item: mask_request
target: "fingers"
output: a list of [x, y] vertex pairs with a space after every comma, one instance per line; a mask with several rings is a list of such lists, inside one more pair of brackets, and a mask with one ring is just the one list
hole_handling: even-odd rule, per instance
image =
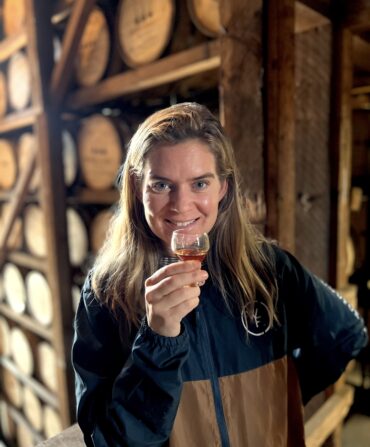
[[160, 299], [151, 303], [155, 308], [155, 312], [159, 314], [169, 311], [177, 306], [183, 302], [199, 298], [200, 292], [200, 287], [196, 286], [192, 286], [188, 287], [184, 287], [181, 291], [176, 290]]
[[208, 275], [207, 271], [198, 270], [194, 270], [196, 271], [181, 273], [167, 277], [163, 279], [157, 283], [151, 286], [147, 286], [146, 291], [146, 300], [150, 303], [154, 303], [158, 301], [164, 297], [169, 295], [182, 289], [186, 286], [191, 286], [202, 283], [207, 279]]
[[198, 261], [180, 261], [175, 263], [165, 266], [156, 271], [151, 277], [146, 280], [145, 285], [148, 286], [152, 285], [168, 277], [181, 273], [192, 272], [190, 271], [200, 270], [202, 264]]

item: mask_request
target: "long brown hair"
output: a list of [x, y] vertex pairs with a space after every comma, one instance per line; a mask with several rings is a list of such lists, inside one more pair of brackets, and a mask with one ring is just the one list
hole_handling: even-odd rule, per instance
[[144, 310], [144, 281], [158, 269], [161, 252], [161, 241], [153, 234], [145, 220], [143, 206], [135, 193], [135, 186], [142, 178], [145, 161], [150, 151], [161, 145], [173, 145], [189, 139], [196, 139], [208, 145], [216, 160], [216, 168], [220, 179], [228, 182], [227, 192], [220, 203], [217, 220], [210, 233], [211, 249], [207, 256], [207, 264], [211, 280], [220, 291], [226, 303], [230, 304], [231, 296], [241, 311], [251, 315], [257, 294], [264, 302], [269, 312], [270, 326], [275, 319], [274, 298], [276, 294], [276, 287], [273, 264], [270, 257], [267, 253], [269, 245], [248, 221], [239, 185], [238, 173], [232, 147], [220, 123], [207, 108], [196, 103], [181, 103], [159, 111], [148, 117], [139, 127], [130, 142], [126, 159], [121, 169], [120, 199], [117, 212], [111, 223], [109, 233], [105, 243], [98, 255], [92, 272], [93, 288], [97, 296], [114, 311], [122, 310], [129, 325], [138, 325]]

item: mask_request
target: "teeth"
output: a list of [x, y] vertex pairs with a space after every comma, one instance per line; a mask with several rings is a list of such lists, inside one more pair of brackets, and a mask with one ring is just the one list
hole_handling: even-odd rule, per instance
[[172, 223], [178, 227], [185, 227], [194, 222], [195, 222], [195, 218], [194, 220], [183, 222], [174, 222]]

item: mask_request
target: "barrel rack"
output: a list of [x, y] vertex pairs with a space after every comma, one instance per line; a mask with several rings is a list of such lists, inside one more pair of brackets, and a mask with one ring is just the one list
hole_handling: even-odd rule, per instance
[[[249, 0], [249, 7], [245, 9], [245, 0], [219, 0], [222, 31], [217, 38], [210, 38], [199, 44], [165, 56], [144, 66], [115, 73], [92, 87], [72, 89], [74, 63], [84, 28], [95, 0], [76, 0], [56, 10], [53, 1], [24, 0], [27, 11], [25, 29], [15, 36], [9, 37], [0, 43], [0, 63], [7, 61], [17, 50], [26, 49], [30, 61], [32, 81], [32, 104], [24, 111], [10, 114], [0, 120], [0, 135], [7, 135], [20, 129], [32, 129], [37, 138], [37, 149], [18, 178], [12, 192], [0, 192], [0, 202], [9, 202], [9, 211], [0, 233], [0, 270], [7, 261], [24, 268], [40, 271], [47, 277], [53, 299], [53, 323], [45, 328], [27, 314], [18, 314], [0, 299], [0, 316], [40, 340], [48, 342], [56, 352], [57, 388], [53, 391], [36, 379], [22, 372], [13, 360], [4, 356], [0, 356], [0, 370], [10, 372], [22, 386], [29, 387], [40, 400], [55, 410], [60, 419], [61, 429], [69, 427], [75, 420], [73, 376], [70, 361], [74, 311], [71, 296], [72, 283], [66, 214], [67, 204], [88, 204], [111, 205], [119, 198], [116, 190], [96, 191], [80, 187], [73, 196], [66, 194], [62, 165], [62, 113], [88, 114], [91, 109], [106, 102], [135, 94], [143, 94], [151, 89], [180, 81], [186, 78], [210, 72], [218, 73], [219, 105], [221, 119], [236, 148], [236, 155], [243, 177], [248, 180], [246, 195], [252, 202], [260, 197], [267, 209], [267, 214], [262, 212], [257, 223], [263, 225], [269, 236], [279, 239], [284, 247], [295, 251], [295, 213], [298, 206], [295, 172], [295, 86], [294, 82], [295, 34], [330, 24], [334, 26], [333, 45], [338, 51], [334, 64], [333, 110], [330, 136], [334, 175], [331, 187], [337, 195], [332, 205], [331, 248], [335, 253], [335, 261], [330, 264], [330, 279], [333, 286], [344, 288], [349, 284], [345, 270], [346, 248], [343, 244], [349, 234], [348, 221], [349, 200], [348, 173], [350, 147], [348, 117], [352, 109], [351, 91], [352, 87], [350, 42], [353, 32], [362, 27], [370, 29], [370, 2], [357, 0], [345, 9], [332, 10], [325, 0], [279, 0], [272, 2]], [[37, 197], [45, 215], [47, 257], [39, 258], [21, 251], [8, 251], [7, 244], [12, 228], [22, 206], [30, 200], [28, 189], [36, 162], [40, 165], [42, 182]], [[339, 434], [339, 427], [350, 407], [353, 397], [352, 391], [344, 387], [331, 390], [329, 399], [309, 421], [306, 427], [309, 447], [319, 447], [331, 434], [334, 446]], [[27, 431], [33, 443], [41, 442], [46, 436], [35, 429], [19, 409], [7, 402], [10, 418]], [[66, 19], [60, 59], [55, 63], [53, 56], [53, 25]], [[262, 24], [267, 27], [267, 42], [262, 41]], [[329, 251], [325, 258], [329, 265]], [[317, 241], [306, 241], [314, 246]]]

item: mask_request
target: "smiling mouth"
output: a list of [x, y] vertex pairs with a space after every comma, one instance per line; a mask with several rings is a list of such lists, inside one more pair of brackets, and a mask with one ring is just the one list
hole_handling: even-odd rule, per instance
[[166, 219], [167, 222], [178, 228], [185, 228], [190, 225], [196, 222], [199, 218], [195, 218], [197, 219], [194, 219], [186, 221], [176, 222]]

